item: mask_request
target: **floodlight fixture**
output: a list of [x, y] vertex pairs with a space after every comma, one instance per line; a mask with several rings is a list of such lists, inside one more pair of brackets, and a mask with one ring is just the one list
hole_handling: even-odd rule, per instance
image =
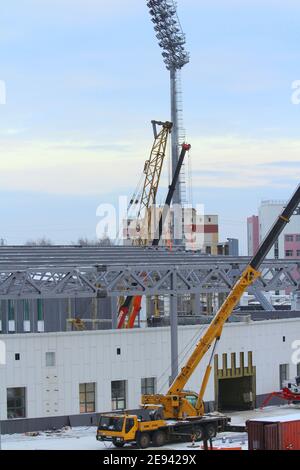
[[163, 50], [163, 56], [165, 65], [168, 70], [179, 70], [189, 62], [189, 53], [185, 50], [184, 46], [186, 42], [184, 33], [183, 33], [177, 13], [176, 7], [173, 0], [149, 0], [147, 3], [152, 22], [155, 24], [154, 29], [157, 33], [157, 37], [159, 40], [159, 45]]

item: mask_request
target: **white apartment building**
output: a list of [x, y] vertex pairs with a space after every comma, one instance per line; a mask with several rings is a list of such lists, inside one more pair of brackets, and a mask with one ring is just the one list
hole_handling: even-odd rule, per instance
[[[271, 249], [267, 257], [270, 258], [275, 258], [283, 259], [287, 257], [291, 257], [296, 258], [300, 257], [300, 210], [299, 207], [297, 211], [292, 217], [280, 236], [277, 243]], [[261, 242], [270, 229], [276, 219], [281, 213], [286, 202], [284, 201], [274, 201], [270, 200], [268, 201], [263, 201], [260, 206], [258, 215], [259, 217], [259, 241]], [[299, 253], [297, 254], [298, 249]]]

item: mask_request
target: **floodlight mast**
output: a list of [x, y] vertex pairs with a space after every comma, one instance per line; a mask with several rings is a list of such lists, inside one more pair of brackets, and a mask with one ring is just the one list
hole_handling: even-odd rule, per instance
[[[178, 85], [179, 72], [189, 61], [189, 55], [184, 46], [186, 41], [180, 23], [177, 13], [176, 6], [173, 0], [149, 0], [147, 3], [158, 41], [159, 46], [163, 49], [162, 56], [167, 69], [170, 73], [171, 107], [171, 122], [173, 123], [172, 134], [172, 178], [173, 180], [179, 157], [179, 114], [178, 96], [179, 92]], [[173, 204], [182, 205], [180, 182], [179, 180], [173, 198]], [[174, 232], [174, 243], [182, 243], [182, 236], [179, 240]]]

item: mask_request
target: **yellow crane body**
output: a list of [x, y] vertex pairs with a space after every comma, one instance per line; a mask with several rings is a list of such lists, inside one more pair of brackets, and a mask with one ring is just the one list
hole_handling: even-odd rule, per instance
[[150, 403], [163, 406], [165, 413], [165, 418], [169, 419], [173, 418], [182, 419], [188, 416], [200, 416], [204, 414], [203, 396], [208, 382], [211, 369], [211, 365], [208, 366], [202, 382], [201, 390], [199, 395], [195, 394], [197, 398], [197, 402], [194, 407], [187, 398], [191, 396], [191, 392], [183, 392], [184, 388], [188, 381], [200, 362], [215, 340], [220, 338], [224, 324], [231, 315], [233, 310], [246, 290], [261, 274], [249, 265], [235, 285], [195, 348], [189, 359], [169, 389], [166, 395], [142, 395], [142, 404], [148, 404]]
[[[203, 400], [210, 375], [213, 356], [215, 348], [221, 336], [223, 327], [247, 289], [260, 275], [259, 269], [261, 265], [274, 243], [276, 241], [300, 203], [300, 185], [299, 185], [280, 215], [276, 220], [255, 254], [251, 259], [248, 265], [235, 284], [203, 335], [197, 344], [187, 362], [173, 382], [168, 391], [165, 395], [146, 395], [142, 396], [142, 403], [144, 406], [151, 403], [163, 407], [165, 419], [184, 419], [191, 416], [203, 416], [204, 412], [204, 407]], [[196, 400], [191, 400], [192, 395], [191, 392], [185, 392], [184, 388], [204, 356], [213, 344], [215, 345], [203, 378], [201, 387]]]

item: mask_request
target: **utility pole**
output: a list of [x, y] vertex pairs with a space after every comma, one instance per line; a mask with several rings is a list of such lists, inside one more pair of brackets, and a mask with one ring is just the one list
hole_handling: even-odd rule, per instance
[[[170, 73], [171, 107], [171, 122], [173, 123], [172, 134], [172, 180], [175, 173], [179, 157], [179, 150], [180, 146], [179, 137], [179, 99], [179, 72], [189, 61], [189, 55], [184, 46], [186, 41], [177, 13], [176, 6], [173, 0], [149, 0], [147, 3], [158, 41], [159, 46], [163, 49], [162, 55], [167, 69]], [[182, 206], [180, 179], [177, 184], [173, 199], [173, 204]], [[182, 243], [182, 240], [174, 239], [175, 244]], [[180, 224], [182, 218], [180, 216]]]

